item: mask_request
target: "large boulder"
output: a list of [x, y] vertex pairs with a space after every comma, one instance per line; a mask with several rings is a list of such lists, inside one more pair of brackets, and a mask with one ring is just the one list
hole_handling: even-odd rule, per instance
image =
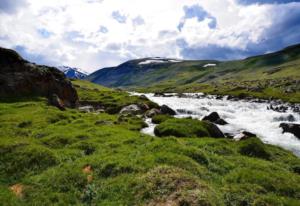
[[78, 96], [76, 91], [71, 82], [65, 77], [64, 73], [53, 67], [42, 66], [31, 63], [25, 60], [17, 53], [15, 51], [3, 48], [0, 48], [0, 97], [4, 98], [11, 97], [36, 96], [43, 96], [47, 97], [51, 100], [53, 97], [53, 95], [57, 95], [63, 105], [69, 107], [76, 107], [78, 103]]
[[160, 109], [160, 110], [162, 114], [173, 115], [171, 116], [176, 115], [176, 112], [168, 106], [166, 105], [162, 105]]
[[129, 105], [121, 109], [120, 114], [130, 114], [134, 115], [141, 114], [143, 113], [143, 109], [141, 109], [138, 105], [134, 104], [130, 105]]
[[201, 120], [206, 121], [207, 121], [217, 124], [221, 125], [225, 125], [228, 124], [225, 120], [221, 119], [218, 113], [217, 112], [213, 112], [211, 113], [207, 116], [206, 116]]
[[286, 123], [281, 123], [280, 126], [283, 130], [283, 133], [290, 133], [294, 135], [298, 138], [300, 139], [300, 124]]
[[162, 113], [161, 112], [160, 110], [156, 108], [151, 108], [153, 109], [148, 110], [145, 114], [146, 117], [151, 118]]

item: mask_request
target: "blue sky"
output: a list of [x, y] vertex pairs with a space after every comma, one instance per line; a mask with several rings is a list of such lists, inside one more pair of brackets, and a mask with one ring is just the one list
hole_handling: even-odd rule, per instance
[[131, 59], [156, 56], [185, 59], [213, 59], [226, 60], [243, 58], [254, 55], [272, 52], [293, 44], [300, 43], [300, 1], [281, 0], [150, 0], [54, 0], [0, 0], [0, 46], [17, 50], [20, 54], [29, 60], [37, 63], [55, 66], [64, 65], [78, 67], [90, 72], [103, 67], [114, 66]]

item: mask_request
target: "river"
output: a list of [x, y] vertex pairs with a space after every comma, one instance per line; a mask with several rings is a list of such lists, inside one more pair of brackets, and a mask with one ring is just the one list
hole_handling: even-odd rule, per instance
[[[220, 98], [210, 95], [206, 96], [199, 93], [192, 94], [185, 94], [184, 97], [179, 97], [175, 94], [171, 94], [167, 97], [161, 96], [156, 96], [153, 94], [143, 94], [146, 96], [152, 101], [160, 105], [164, 104], [177, 111], [176, 117], [180, 118], [187, 117], [192, 117], [200, 120], [205, 116], [213, 112], [217, 112], [220, 116], [222, 118], [230, 124], [224, 126], [218, 125], [219, 128], [225, 133], [229, 133], [233, 135], [238, 134], [243, 131], [247, 131], [255, 134], [265, 143], [279, 146], [289, 150], [300, 156], [300, 140], [296, 138], [293, 134], [287, 133], [282, 134], [282, 129], [279, 127], [280, 123], [287, 122], [300, 123], [300, 117], [299, 113], [293, 112], [291, 108], [290, 108], [284, 113], [266, 109], [270, 106], [269, 102], [258, 102], [246, 100], [237, 100], [239, 101], [228, 100], [226, 97]], [[147, 119], [148, 127], [141, 131], [152, 136], [155, 125], [151, 123], [151, 119]]]

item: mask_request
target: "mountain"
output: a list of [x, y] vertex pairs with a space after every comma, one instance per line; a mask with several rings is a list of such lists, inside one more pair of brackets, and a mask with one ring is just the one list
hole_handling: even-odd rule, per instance
[[299, 83], [300, 75], [300, 44], [291, 46], [277, 52], [251, 57], [241, 60], [227, 61], [205, 60], [177, 60], [158, 58], [149, 58], [133, 60], [124, 63], [116, 67], [101, 69], [89, 75], [86, 80], [106, 86], [113, 87], [120, 87], [134, 90], [158, 92], [205, 92], [219, 94], [244, 95], [245, 94], [260, 97], [271, 97], [280, 98], [289, 101], [293, 101], [300, 102], [300, 87]]
[[66, 76], [67, 77], [73, 79], [84, 79], [87, 75], [87, 73], [78, 68], [74, 68], [66, 66], [59, 66], [58, 69], [62, 71]]
[[62, 102], [65, 106], [76, 107], [78, 100], [78, 96], [76, 91], [72, 84], [65, 76], [62, 72], [55, 68], [46, 66], [38, 65], [29, 62], [25, 60], [16, 52], [12, 50], [3, 48], [0, 47], [0, 99], [7, 99], [10, 97], [27, 97], [38, 96], [51, 97], [54, 95], [58, 96]]

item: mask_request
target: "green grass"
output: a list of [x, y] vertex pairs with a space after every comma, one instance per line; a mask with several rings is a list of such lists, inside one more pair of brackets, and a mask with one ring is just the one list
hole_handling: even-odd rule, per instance
[[[144, 92], [203, 92], [213, 94], [240, 96], [249, 96], [267, 99], [281, 99], [288, 102], [300, 102], [300, 44], [275, 53], [248, 58], [243, 60], [227, 61], [200, 60], [194, 61], [184, 61], [173, 64], [160, 64], [155, 67], [147, 65], [142, 66], [138, 64], [141, 60], [133, 60], [112, 69], [108, 69], [100, 70], [88, 76], [88, 80], [110, 87], [117, 87]], [[216, 67], [202, 67], [209, 63], [215, 63]]]
[[[238, 142], [222, 138], [184, 138], [166, 137], [162, 138], [145, 135], [138, 132], [143, 126], [138, 117], [126, 116], [124, 121], [120, 121], [119, 115], [106, 113], [82, 113], [75, 109], [69, 109], [61, 111], [54, 107], [47, 105], [46, 99], [40, 98], [31, 99], [18, 99], [8, 102], [0, 102], [0, 203], [6, 205], [152, 205], [163, 204], [167, 202], [181, 205], [300, 205], [300, 181], [299, 170], [300, 160], [291, 153], [275, 146], [266, 145], [255, 139]], [[113, 98], [117, 95], [121, 102], [129, 104], [140, 100], [135, 98], [128, 98], [128, 94], [92, 85], [85, 82], [75, 82], [88, 88], [99, 87], [99, 100], [96, 90], [84, 98], [91, 100], [100, 101], [103, 92], [112, 92]], [[17, 183], [23, 185], [22, 196], [16, 196], [9, 188]], [[93, 169], [88, 173], [82, 171], [88, 164]], [[79, 89], [80, 99], [82, 94]]]
[[186, 118], [180, 119], [174, 118], [162, 119], [158, 119], [159, 121], [155, 117], [153, 121], [160, 122], [158, 121], [162, 122], [157, 126], [156, 126], [154, 131], [155, 135], [159, 136], [160, 137], [172, 136], [179, 137], [220, 137], [212, 127], [214, 126], [210, 122], [195, 120], [197, 119]]

